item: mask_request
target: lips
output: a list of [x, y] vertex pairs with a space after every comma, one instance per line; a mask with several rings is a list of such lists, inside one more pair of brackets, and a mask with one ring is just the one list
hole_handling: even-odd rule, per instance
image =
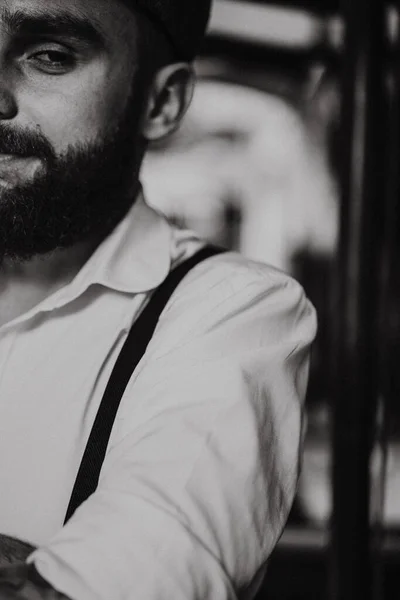
[[22, 185], [31, 181], [40, 165], [41, 161], [35, 157], [5, 154], [0, 154], [0, 183], [7, 185], [7, 186]]
[[18, 155], [12, 154], [4, 154], [0, 153], [0, 162], [7, 162], [20, 158], [25, 158]]
[[27, 160], [28, 159], [33, 159], [34, 157], [28, 155], [14, 154], [10, 154], [0, 153], [0, 164], [9, 164], [15, 161]]

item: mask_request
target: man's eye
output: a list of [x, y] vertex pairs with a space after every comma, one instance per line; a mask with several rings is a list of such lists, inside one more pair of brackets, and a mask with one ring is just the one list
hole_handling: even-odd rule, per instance
[[62, 73], [67, 71], [73, 67], [75, 63], [74, 57], [72, 55], [65, 52], [54, 50], [44, 50], [31, 55], [29, 60], [34, 63], [37, 68], [47, 72]]

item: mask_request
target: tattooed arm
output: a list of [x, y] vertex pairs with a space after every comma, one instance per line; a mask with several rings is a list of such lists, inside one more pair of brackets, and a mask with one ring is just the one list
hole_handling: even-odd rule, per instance
[[25, 562], [27, 558], [35, 549], [32, 545], [14, 538], [0, 534], [0, 567], [6, 567], [16, 563]]
[[33, 565], [29, 565], [25, 562], [27, 558], [36, 548], [27, 543], [11, 537], [0, 534], [0, 600], [69, 600], [67, 597], [57, 591], [39, 575]]

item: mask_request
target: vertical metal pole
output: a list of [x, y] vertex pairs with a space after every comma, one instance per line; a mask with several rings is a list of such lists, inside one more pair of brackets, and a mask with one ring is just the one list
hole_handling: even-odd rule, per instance
[[371, 509], [370, 494], [371, 482], [370, 463], [374, 440], [378, 392], [378, 316], [379, 294], [378, 276], [382, 231], [382, 209], [384, 189], [384, 42], [384, 0], [342, 0], [342, 11], [345, 27], [345, 37], [342, 60], [342, 93], [340, 151], [341, 203], [341, 224], [336, 281], [333, 387], [333, 454], [332, 458], [333, 510], [331, 525], [331, 568], [330, 591], [332, 600], [372, 600], [376, 592], [373, 550], [370, 525]]
[[381, 261], [380, 279], [379, 332], [379, 348], [380, 352], [379, 361], [381, 388], [382, 426], [380, 433], [379, 448], [382, 459], [381, 471], [378, 475], [380, 479], [377, 483], [380, 489], [377, 495], [378, 504], [376, 506], [375, 534], [374, 538], [377, 556], [381, 559], [381, 573], [380, 584], [384, 584], [384, 572], [382, 554], [382, 549], [385, 537], [385, 524], [383, 520], [383, 513], [385, 501], [388, 447], [389, 443], [388, 436], [391, 426], [390, 422], [391, 409], [387, 407], [388, 399], [385, 395], [390, 394], [392, 340], [398, 336], [398, 331], [393, 329], [393, 311], [398, 312], [398, 300], [396, 283], [399, 279], [398, 250], [400, 227], [400, 73], [399, 69], [400, 51], [400, 2], [397, 0], [396, 4], [391, 6], [391, 22], [390, 49], [388, 57], [387, 80], [388, 97], [387, 114], [387, 154], [385, 180], [385, 204], [383, 237]]

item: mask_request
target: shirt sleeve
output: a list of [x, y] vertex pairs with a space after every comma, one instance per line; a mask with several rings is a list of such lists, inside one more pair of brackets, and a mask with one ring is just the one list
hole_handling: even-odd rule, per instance
[[302, 434], [302, 404], [306, 391], [310, 345], [316, 333], [315, 311], [296, 282], [275, 270], [256, 264], [251, 269], [244, 261], [229, 256], [211, 259], [193, 270], [174, 295], [163, 314], [153, 340], [127, 388], [114, 427], [97, 491], [79, 508], [65, 527], [45, 546], [38, 549], [30, 558], [41, 575], [60, 591], [74, 600], [224, 600], [251, 598], [271, 552], [284, 527], [296, 490]]

